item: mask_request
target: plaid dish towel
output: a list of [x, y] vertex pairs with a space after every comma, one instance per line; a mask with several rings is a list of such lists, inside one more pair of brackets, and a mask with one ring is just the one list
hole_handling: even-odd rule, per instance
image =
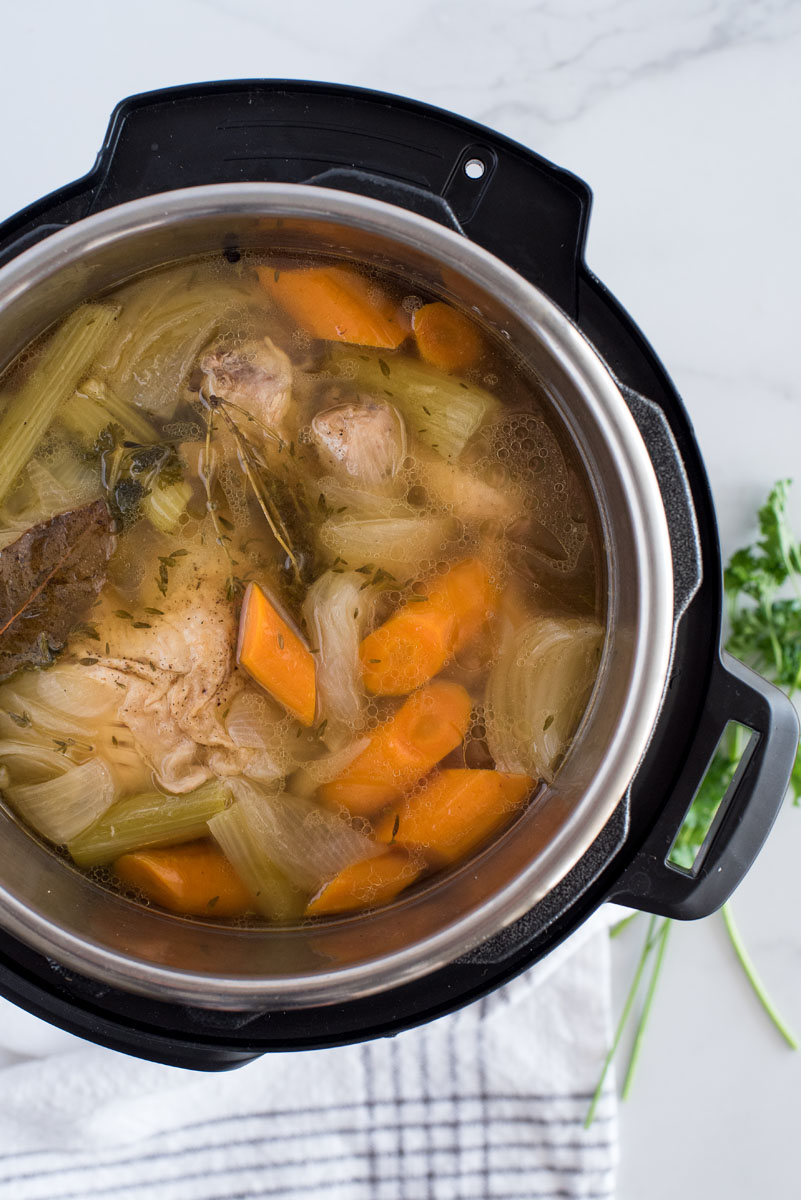
[[607, 1044], [609, 1017], [609, 964], [605, 914], [601, 913], [549, 958], [501, 990], [453, 1015], [390, 1039], [325, 1051], [268, 1055], [230, 1074], [209, 1076], [144, 1062], [81, 1042], [0, 1002], [0, 1200], [381, 1200], [613, 1200], [617, 1110], [610, 1082], [590, 1131], [582, 1125]]

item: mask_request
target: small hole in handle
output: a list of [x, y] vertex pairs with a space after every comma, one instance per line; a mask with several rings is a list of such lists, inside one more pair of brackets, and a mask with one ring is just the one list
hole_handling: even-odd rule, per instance
[[477, 180], [483, 177], [486, 171], [486, 165], [481, 159], [475, 158], [469, 158], [464, 165], [464, 172], [466, 176], [472, 180]]

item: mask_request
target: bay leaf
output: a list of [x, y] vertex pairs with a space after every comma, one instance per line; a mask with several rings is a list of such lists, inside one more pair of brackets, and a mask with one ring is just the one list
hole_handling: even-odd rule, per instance
[[71, 631], [81, 624], [105, 581], [107, 562], [116, 545], [114, 523], [105, 500], [101, 499], [69, 512], [61, 514], [28, 530], [13, 543], [0, 550], [0, 680], [4, 680], [22, 667], [47, 665], [64, 646]]

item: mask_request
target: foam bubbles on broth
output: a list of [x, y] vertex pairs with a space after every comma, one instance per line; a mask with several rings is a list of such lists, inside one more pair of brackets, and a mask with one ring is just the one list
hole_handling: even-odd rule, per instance
[[[395, 478], [373, 490], [394, 521], [399, 512], [410, 526], [401, 544], [341, 552], [352, 521], [375, 519], [359, 513], [354, 479], [344, 478], [345, 502], [331, 514], [318, 485], [326, 471], [318, 461], [311, 421], [319, 409], [372, 397], [401, 409], [402, 363], [420, 364], [411, 338], [394, 351], [330, 344], [311, 337], [259, 286], [255, 268], [274, 265], [271, 256], [243, 253], [235, 265], [220, 255], [152, 273], [109, 292], [104, 300], [123, 305], [112, 348], [93, 368], [119, 400], [152, 424], [159, 445], [172, 451], [184, 492], [150, 516], [147, 504], [162, 499], [157, 475], [144, 483], [137, 516], [121, 529], [100, 603], [86, 623], [99, 625], [99, 641], [77, 651], [87, 658], [137, 657], [139, 675], [168, 671], [177, 607], [188, 597], [201, 606], [232, 582], [226, 602], [235, 614], [244, 587], [253, 580], [277, 596], [302, 637], [313, 640], [302, 614], [300, 590], [288, 588], [289, 562], [264, 514], [279, 511], [310, 565], [303, 586], [325, 570], [363, 571], [376, 624], [460, 560], [473, 556], [486, 564], [492, 585], [505, 596], [494, 627], [446, 662], [439, 675], [466, 688], [474, 705], [465, 738], [441, 765], [489, 770], [493, 765], [486, 729], [493, 712], [484, 695], [488, 668], [504, 636], [534, 614], [556, 612], [603, 621], [603, 584], [597, 519], [586, 476], [538, 381], [528, 374], [505, 341], [482, 327], [482, 360], [457, 375], [461, 387], [486, 389], [495, 405], [456, 455], [441, 454], [421, 435], [423, 415], [407, 416], [408, 453]], [[296, 771], [350, 739], [369, 736], [399, 708], [400, 698], [365, 695], [357, 721], [347, 728], [309, 730], [239, 675], [221, 689], [218, 710], [196, 723], [198, 754], [186, 764], [223, 778], [250, 753], [266, 787]], [[262, 491], [257, 493], [242, 467], [243, 447], [258, 440], [256, 424], [241, 424], [239, 443], [220, 414], [208, 462], [205, 449], [209, 398], [199, 392], [198, 363], [210, 346], [238, 354], [253, 367], [253, 347], [267, 336], [293, 365], [293, 407], [281, 434], [281, 458], [274, 445], [260, 446], [253, 460]], [[117, 435], [114, 450], [97, 450], [105, 430], [117, 423], [96, 412], [80, 432], [55, 420], [34, 454], [67, 492], [80, 471], [94, 473], [97, 494], [116, 498], [107, 475], [122, 470], [138, 444], [133, 436]], [[388, 292], [407, 319], [437, 296], [418, 283], [369, 270], [367, 295], [377, 306]], [[47, 337], [21, 353], [0, 381], [0, 394], [13, 393], [37, 368]], [[151, 903], [141, 890], [122, 885], [108, 864], [87, 871], [92, 881], [140, 905]], [[35, 508], [23, 473], [5, 499], [0, 520]], [[133, 636], [151, 629], [161, 638], [157, 666]], [[173, 735], [168, 705], [149, 731], [154, 744]], [[238, 745], [235, 731], [254, 727], [263, 722], [262, 743]], [[288, 506], [281, 471], [292, 455], [287, 479], [302, 481]], [[174, 660], [176, 678], [189, 677], [193, 660], [190, 652]], [[350, 824], [369, 836], [375, 831], [370, 819], [356, 815]], [[218, 615], [208, 618], [223, 622], [232, 648], [237, 622]], [[215, 479], [211, 499], [203, 478], [209, 464]], [[377, 360], [383, 361], [380, 377], [369, 375]], [[257, 918], [244, 917], [231, 923], [247, 927]], [[129, 308], [137, 320], [125, 328]]]

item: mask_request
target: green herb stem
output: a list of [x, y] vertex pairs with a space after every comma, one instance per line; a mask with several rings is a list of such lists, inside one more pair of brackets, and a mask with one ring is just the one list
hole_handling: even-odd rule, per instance
[[647, 961], [653, 947], [652, 936], [658, 918], [651, 916], [644, 944], [611, 1045], [603, 1064], [602, 1070], [585, 1119], [584, 1129], [590, 1128], [595, 1116], [609, 1069], [616, 1053], [636, 997]]
[[610, 938], [615, 939], [635, 920], [642, 915], [640, 911], [634, 911], [610, 927], [609, 932]]
[[641, 1051], [644, 1035], [663, 962], [669, 933], [672, 923], [671, 919], [665, 919], [655, 939], [658, 948], [652, 973], [636, 1032], [622, 1091], [622, 1100], [627, 1099], [631, 1088], [635, 1071]]
[[771, 1001], [747, 951], [733, 917], [729, 904], [724, 904], [721, 911], [728, 935], [738, 959], [755, 994], [773, 1024], [792, 1050], [798, 1050], [799, 1043], [784, 1021]]

